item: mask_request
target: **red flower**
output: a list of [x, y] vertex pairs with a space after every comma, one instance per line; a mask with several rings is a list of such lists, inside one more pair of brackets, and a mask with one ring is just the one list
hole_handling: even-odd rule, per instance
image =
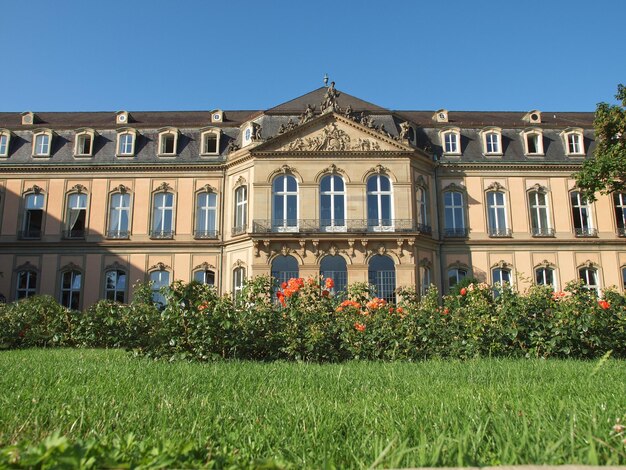
[[321, 294], [324, 297], [328, 297], [329, 295], [330, 294], [328, 290], [323, 290]]
[[445, 315], [449, 314], [449, 308], [445, 307], [447, 308], [444, 308], [442, 314]]
[[598, 303], [600, 307], [604, 310], [606, 310], [610, 308], [610, 304], [605, 300], [599, 300]]
[[282, 284], [281, 282], [281, 289], [284, 289], [282, 290], [286, 289], [287, 285], [287, 282], [283, 282]]
[[355, 322], [354, 325], [355, 329], [360, 332], [364, 332], [366, 328], [367, 327], [363, 324], [359, 322]]
[[401, 315], [404, 313], [404, 312], [402, 307], [398, 307], [396, 310], [396, 314], [397, 313]]
[[281, 292], [280, 291], [276, 293], [276, 295], [279, 301], [282, 305], [284, 307], [286, 306], [285, 295]]
[[325, 285], [327, 289], [332, 289], [335, 285], [335, 284], [332, 278], [326, 278], [325, 283]]
[[467, 289], [465, 288], [461, 288], [460, 290], [460, 294], [461, 296], [465, 296], [467, 293]]

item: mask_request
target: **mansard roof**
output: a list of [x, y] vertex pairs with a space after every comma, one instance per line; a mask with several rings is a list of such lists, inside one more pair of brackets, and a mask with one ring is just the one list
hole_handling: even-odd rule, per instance
[[[316, 106], [319, 110], [319, 105], [324, 99], [327, 87], [321, 87], [313, 91], [269, 109], [264, 112], [267, 114], [301, 114], [308, 105]], [[344, 109], [350, 106], [354, 112], [366, 112], [370, 113], [387, 114], [391, 112], [388, 109], [381, 107], [348, 94], [342, 91], [337, 100], [338, 106]]]

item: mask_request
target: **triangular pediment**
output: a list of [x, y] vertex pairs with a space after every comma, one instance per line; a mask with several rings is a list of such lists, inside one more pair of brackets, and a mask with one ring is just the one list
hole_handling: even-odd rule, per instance
[[362, 125], [350, 119], [335, 113], [327, 113], [284, 133], [274, 137], [255, 148], [253, 152], [348, 152], [377, 151], [410, 152], [414, 150], [408, 143], [402, 142], [382, 131]]

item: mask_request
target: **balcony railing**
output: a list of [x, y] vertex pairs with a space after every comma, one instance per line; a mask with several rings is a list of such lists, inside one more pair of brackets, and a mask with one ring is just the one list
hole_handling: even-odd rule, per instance
[[617, 230], [617, 235], [620, 237], [626, 237], [626, 227], [618, 227]]
[[155, 239], [172, 239], [174, 236], [174, 231], [170, 230], [151, 230], [150, 233], [150, 238]]
[[505, 228], [495, 229], [497, 228], [489, 228], [488, 235], [492, 238], [504, 238], [511, 237], [511, 229]]
[[381, 233], [416, 232], [431, 233], [431, 227], [421, 224], [417, 224], [413, 219], [384, 219], [380, 220], [364, 219], [348, 219], [336, 221], [313, 219], [272, 220], [266, 219], [256, 219], [253, 221], [252, 232], [256, 234], [264, 233]]
[[231, 232], [232, 236], [236, 236], [247, 232], [247, 225], [243, 224], [245, 225], [241, 225], [235, 226], [233, 227]]
[[110, 230], [106, 232], [106, 237], [112, 239], [126, 239], [130, 238], [130, 231], [126, 230]]
[[597, 229], [593, 228], [575, 228], [575, 236], [583, 238], [588, 237], [596, 237], [597, 235]]
[[71, 230], [67, 230], [63, 231], [63, 238], [66, 239], [85, 239], [86, 231], [87, 230], [81, 229], [69, 229]]
[[464, 238], [468, 236], [468, 229], [466, 228], [445, 228], [444, 231], [444, 236], [448, 238]]
[[22, 239], [40, 239], [42, 234], [42, 233], [41, 229], [30, 228], [30, 229], [21, 230], [19, 233], [19, 238]]
[[218, 231], [216, 230], [196, 230], [194, 233], [194, 238], [197, 239], [217, 239], [218, 237]]
[[533, 237], [553, 237], [556, 231], [552, 228], [532, 228], [531, 232]]

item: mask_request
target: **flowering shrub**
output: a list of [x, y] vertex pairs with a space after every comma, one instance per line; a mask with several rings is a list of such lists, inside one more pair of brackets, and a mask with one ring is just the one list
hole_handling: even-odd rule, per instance
[[441, 299], [434, 285], [423, 297], [410, 288], [397, 289], [397, 305], [376, 297], [368, 284], [358, 283], [349, 286], [346, 292], [336, 293], [333, 279], [313, 278], [293, 278], [279, 286], [267, 275], [249, 280], [234, 302], [230, 296], [219, 296], [213, 287], [196, 283], [176, 282], [163, 291], [167, 304], [160, 309], [152, 303], [149, 284], [136, 286], [134, 301], [127, 305], [101, 301], [84, 312], [74, 312], [61, 307], [51, 297], [34, 297], [0, 307], [0, 348], [67, 346], [127, 348], [145, 356], [208, 361], [225, 358], [264, 360], [292, 360], [335, 362], [351, 359], [384, 360], [417, 360], [433, 357], [469, 358], [483, 356], [588, 358], [599, 357], [611, 350], [614, 357], [626, 357], [626, 296], [608, 289], [601, 298], [578, 283], [568, 284], [563, 291], [554, 292], [548, 287], [538, 285], [521, 294], [507, 284], [495, 287], [473, 280], [466, 280]]

